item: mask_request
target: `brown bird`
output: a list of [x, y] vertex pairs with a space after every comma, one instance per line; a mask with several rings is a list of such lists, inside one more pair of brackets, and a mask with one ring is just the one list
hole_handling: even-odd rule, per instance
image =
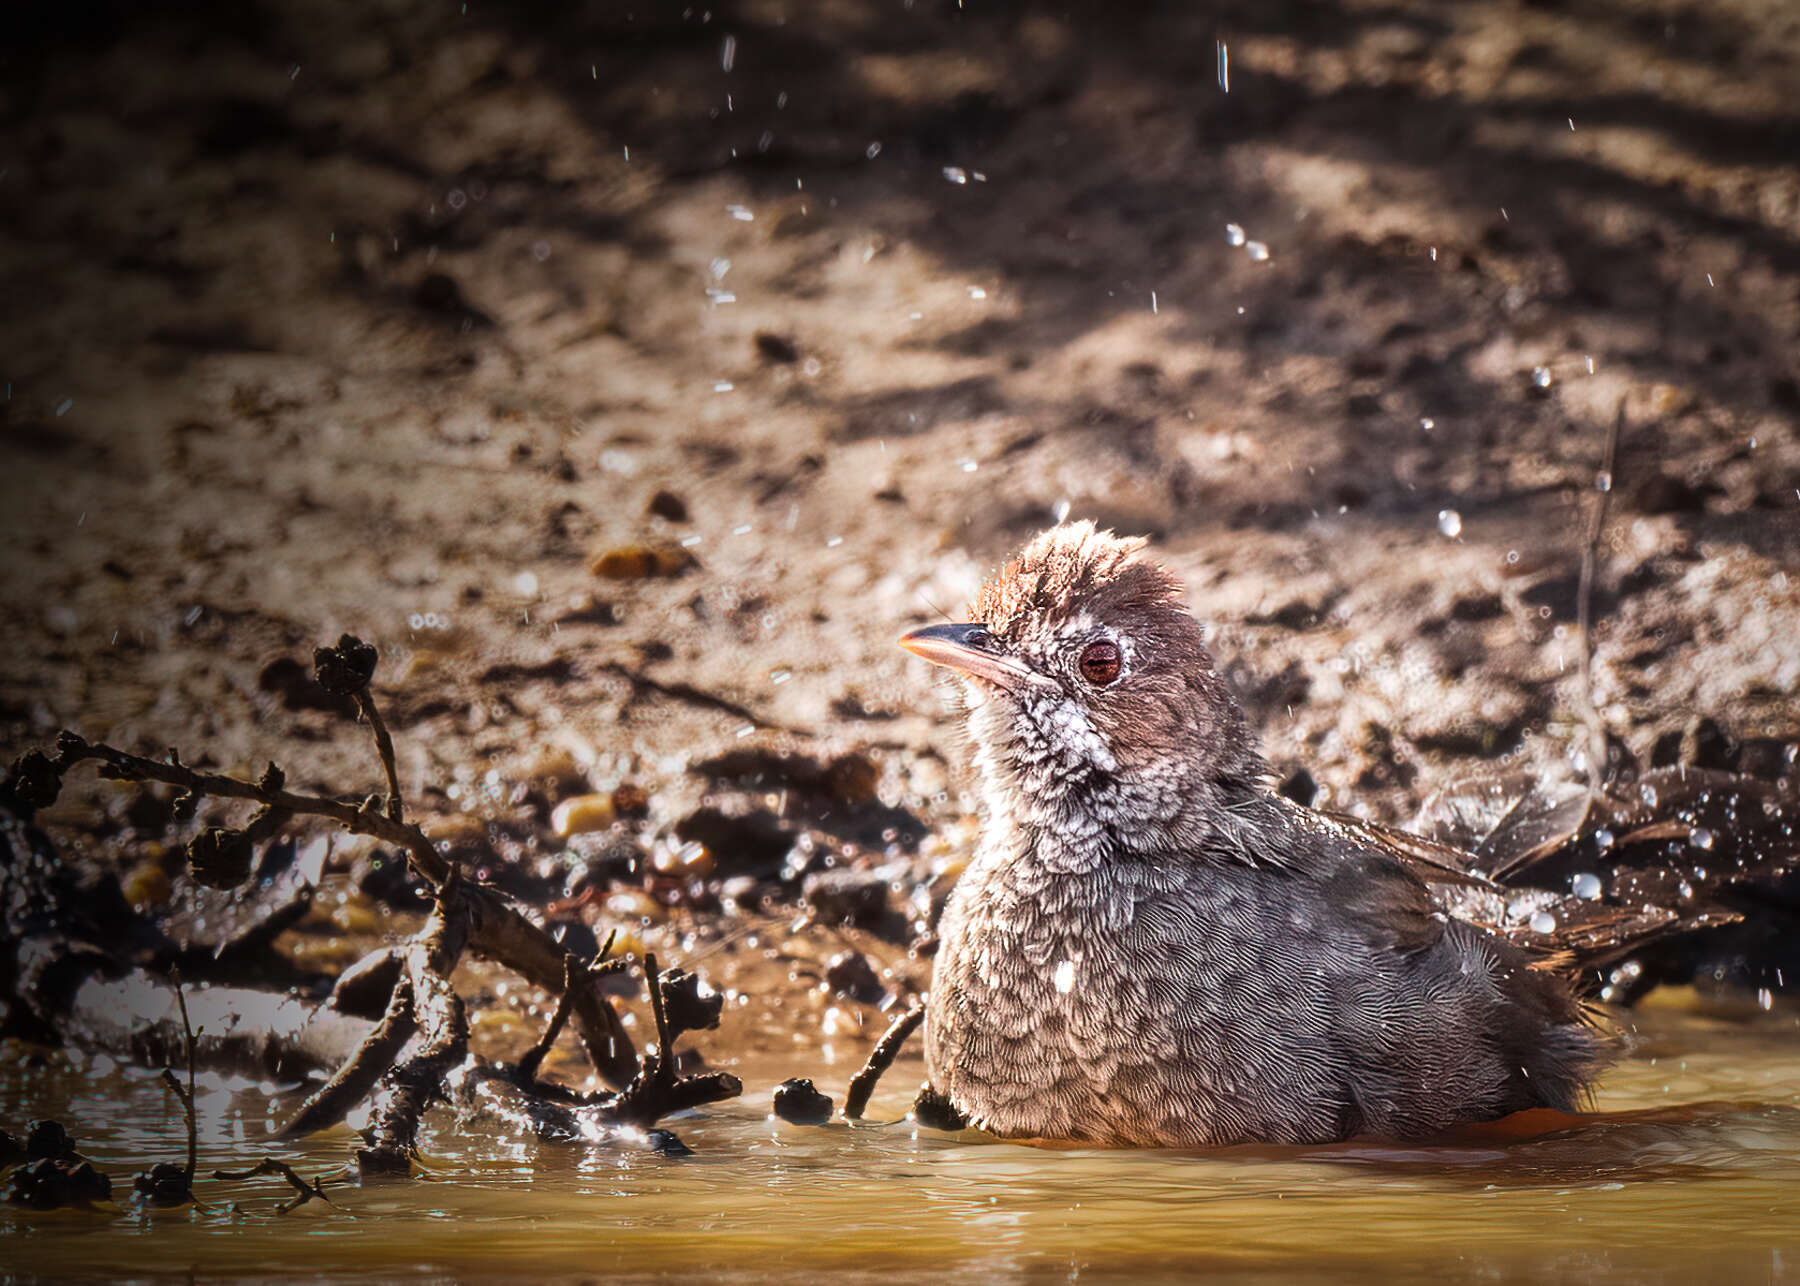
[[[924, 1035], [930, 1086], [971, 1124], [1003, 1136], [1159, 1146], [1326, 1142], [1364, 1134], [1414, 1138], [1530, 1108], [1576, 1109], [1613, 1043], [1591, 1020], [1570, 979], [1603, 952], [1546, 954], [1510, 940], [1500, 895], [1451, 848], [1307, 809], [1273, 792], [1255, 735], [1209, 657], [1176, 579], [1129, 541], [1078, 523], [1044, 533], [978, 595], [971, 623], [915, 629], [900, 645], [962, 676], [986, 815], [979, 845], [943, 915]], [[1587, 926], [1589, 941], [1615, 947], [1622, 938]]]

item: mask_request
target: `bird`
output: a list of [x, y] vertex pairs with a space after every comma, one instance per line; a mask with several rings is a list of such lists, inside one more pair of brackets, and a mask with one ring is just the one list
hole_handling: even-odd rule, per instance
[[1001, 1137], [1135, 1147], [1214, 1147], [1246, 1143], [1321, 1144], [1363, 1136], [1415, 1140], [1533, 1108], [1579, 1111], [1618, 1044], [1579, 983], [1594, 963], [1655, 932], [1707, 923], [1710, 912], [1609, 907], [1577, 898], [1568, 933], [1543, 933], [1544, 910], [1508, 922], [1507, 898], [1458, 847], [1306, 807], [1278, 793], [1247, 717], [1214, 664], [1176, 576], [1146, 553], [1146, 544], [1078, 521], [1044, 531], [979, 591], [966, 622], [912, 629], [899, 645], [960, 677], [983, 814], [978, 842], [942, 913], [924, 1021], [927, 1091], [965, 1123]]

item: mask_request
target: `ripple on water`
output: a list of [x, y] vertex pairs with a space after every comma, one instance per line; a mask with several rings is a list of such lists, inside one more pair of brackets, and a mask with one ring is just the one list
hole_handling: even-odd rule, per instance
[[[215, 1276], [388, 1278], [416, 1274], [624, 1280], [703, 1273], [726, 1281], [791, 1281], [832, 1274], [879, 1280], [983, 1281], [1031, 1275], [1142, 1278], [1206, 1269], [1469, 1279], [1491, 1275], [1780, 1277], [1800, 1254], [1800, 1091], [1791, 1072], [1800, 1037], [1792, 1007], [1725, 1020], [1720, 1014], [1651, 1009], [1634, 1016], [1636, 1050], [1603, 1080], [1597, 1117], [1543, 1121], [1531, 1138], [1469, 1137], [1434, 1145], [1361, 1142], [1318, 1148], [1235, 1148], [1205, 1154], [1027, 1148], [974, 1136], [917, 1135], [905, 1124], [803, 1129], [767, 1119], [768, 1088], [786, 1076], [820, 1069], [765, 1060], [736, 1068], [750, 1090], [710, 1117], [672, 1123], [697, 1154], [679, 1162], [646, 1153], [530, 1144], [436, 1117], [424, 1140], [436, 1181], [337, 1189], [337, 1211], [311, 1206], [281, 1219], [271, 1213], [286, 1191], [279, 1183], [200, 1184], [210, 1215], [0, 1217], [13, 1271], [142, 1275], [150, 1264]], [[15, 1130], [33, 1116], [73, 1118], [80, 1144], [123, 1190], [147, 1160], [179, 1156], [183, 1134], [165, 1089], [147, 1072], [59, 1065], [33, 1074], [16, 1057], [0, 1063], [0, 1123]], [[310, 1175], [342, 1167], [354, 1139], [346, 1130], [280, 1148], [259, 1141], [294, 1105], [251, 1084], [206, 1083], [201, 1171], [277, 1152]], [[916, 1059], [894, 1069], [872, 1110], [900, 1116], [921, 1073]]]

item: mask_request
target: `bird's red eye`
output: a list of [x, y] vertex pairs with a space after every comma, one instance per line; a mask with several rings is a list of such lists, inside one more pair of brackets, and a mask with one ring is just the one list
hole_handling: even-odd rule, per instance
[[1114, 643], [1099, 641], [1090, 643], [1083, 648], [1078, 661], [1078, 667], [1083, 678], [1095, 686], [1105, 686], [1117, 679], [1122, 669], [1122, 660], [1119, 648]]

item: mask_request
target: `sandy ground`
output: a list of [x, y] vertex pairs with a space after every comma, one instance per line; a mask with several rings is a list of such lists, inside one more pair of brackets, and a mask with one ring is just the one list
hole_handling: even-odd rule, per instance
[[[1505, 760], [1562, 772], [1579, 741], [1575, 579], [1609, 423], [1625, 407], [1599, 579], [1595, 696], [1608, 726], [1641, 761], [1774, 764], [1800, 732], [1800, 116], [1800, 10], [1776, 0], [1032, 6], [968, 1], [470, 6], [397, 0], [377, 5], [219, 5], [173, 25], [105, 4], [44, 16], [0, 57], [0, 348], [4, 361], [0, 743], [9, 756], [68, 725], [124, 745], [252, 771], [275, 757], [298, 785], [370, 791], [378, 782], [363, 738], [303, 676], [311, 646], [351, 630], [384, 649], [379, 682], [417, 811], [474, 848], [557, 855], [544, 808], [564, 794], [631, 782], [649, 791], [653, 834], [712, 802], [816, 828], [850, 861], [954, 864], [971, 812], [961, 748], [932, 677], [891, 643], [908, 626], [954, 614], [1007, 551], [1063, 513], [1148, 535], [1178, 569], [1281, 774], [1307, 769], [1326, 805], [1402, 820], [1434, 786]], [[697, 761], [759, 747], [867, 755], [878, 775], [797, 822], [782, 773], [696, 772]], [[127, 847], [157, 827], [117, 795], [74, 791], [56, 814], [69, 834]]]

